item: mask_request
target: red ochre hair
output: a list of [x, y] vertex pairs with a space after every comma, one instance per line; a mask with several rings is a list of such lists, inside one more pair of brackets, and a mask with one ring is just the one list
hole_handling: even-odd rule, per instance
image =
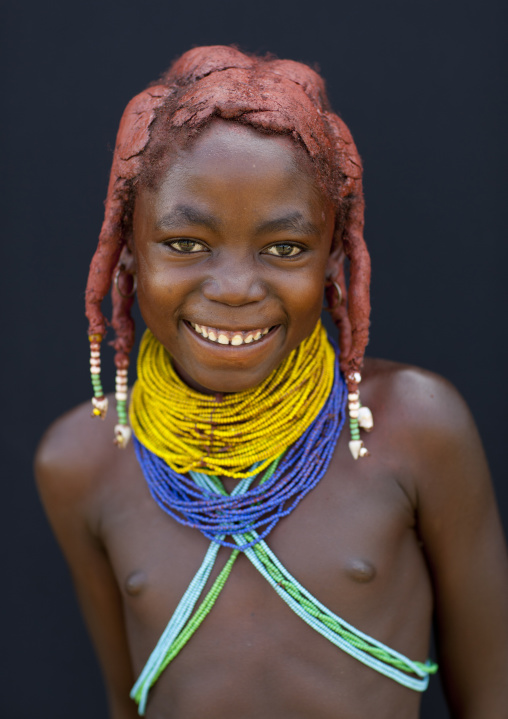
[[[362, 164], [349, 130], [341, 119], [331, 111], [322, 78], [308, 66], [294, 61], [247, 55], [232, 47], [211, 46], [192, 49], [175, 61], [161, 79], [133, 98], [126, 107], [119, 126], [98, 246], [91, 263], [86, 292], [86, 315], [89, 321], [89, 335], [106, 334], [106, 320], [101, 310], [102, 300], [110, 289], [113, 277], [124, 264], [120, 255], [132, 231], [132, 215], [137, 188], [144, 184], [153, 185], [161, 169], [169, 164], [172, 142], [180, 146], [194, 137], [216, 117], [248, 125], [262, 132], [289, 136], [309, 158], [318, 183], [336, 208], [335, 245], [341, 244], [349, 261], [349, 286], [347, 290], [343, 263], [339, 258], [333, 263], [326, 294], [331, 314], [338, 328], [341, 353], [340, 364], [350, 391], [356, 391], [357, 381], [354, 375], [360, 371], [368, 338], [370, 303], [369, 297], [370, 259], [363, 237], [364, 205], [362, 186]], [[134, 325], [130, 316], [131, 298], [124, 298], [114, 286], [112, 291], [115, 362], [117, 368], [127, 368], [134, 339]], [[344, 299], [340, 304], [333, 281], [340, 285]], [[118, 281], [123, 282], [125, 273], [121, 273]]]

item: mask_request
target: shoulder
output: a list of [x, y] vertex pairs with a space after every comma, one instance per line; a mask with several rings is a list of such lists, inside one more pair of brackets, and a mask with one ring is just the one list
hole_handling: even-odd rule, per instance
[[472, 482], [485, 483], [489, 476], [481, 442], [473, 419], [465, 400], [453, 385], [441, 376], [417, 367], [376, 359], [367, 359], [365, 363], [364, 378], [360, 387], [362, 402], [370, 407], [374, 414], [376, 439], [376, 445], [381, 444], [380, 450], [386, 457], [386, 451], [397, 458], [409, 481], [413, 482], [415, 494], [436, 488], [444, 483], [451, 486], [462, 481], [466, 473]]
[[436, 374], [418, 367], [385, 360], [368, 358], [365, 363], [363, 381], [361, 387], [362, 396], [369, 397], [373, 403], [381, 405], [383, 411], [402, 420], [414, 429], [452, 429], [471, 423], [471, 415], [465, 401], [451, 382]]
[[125, 452], [119, 450], [113, 443], [115, 418], [110, 399], [110, 409], [104, 421], [91, 417], [90, 403], [83, 403], [56, 420], [46, 431], [37, 448], [34, 460], [34, 467], [36, 482], [43, 502], [49, 515], [63, 507], [87, 515], [98, 494], [104, 490], [105, 485], [118, 475], [120, 465], [125, 459]]
[[35, 459], [36, 475], [45, 474], [47, 470], [69, 472], [74, 472], [78, 470], [84, 473], [91, 473], [105, 462], [109, 462], [114, 455], [114, 446], [112, 442], [115, 421], [110, 399], [110, 409], [104, 421], [91, 416], [91, 406], [89, 402], [81, 404], [71, 410], [53, 422], [44, 434], [37, 448]]

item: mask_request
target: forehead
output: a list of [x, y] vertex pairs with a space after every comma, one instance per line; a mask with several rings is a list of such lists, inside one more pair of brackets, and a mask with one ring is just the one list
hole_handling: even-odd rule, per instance
[[259, 132], [251, 127], [228, 121], [216, 120], [207, 127], [192, 143], [189, 147], [172, 150], [172, 162], [154, 189], [140, 188], [136, 202], [136, 214], [147, 212], [159, 215], [175, 205], [187, 204], [204, 205], [219, 213], [233, 212], [235, 216], [272, 212], [283, 206], [295, 212], [325, 219], [329, 209], [329, 203], [316, 183], [309, 157], [288, 137], [271, 135]]

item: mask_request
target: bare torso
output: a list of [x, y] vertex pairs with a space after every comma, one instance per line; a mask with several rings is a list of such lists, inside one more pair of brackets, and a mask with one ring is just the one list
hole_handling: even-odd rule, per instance
[[[415, 717], [419, 697], [346, 655], [306, 625], [283, 602], [244, 556], [240, 556], [212, 612], [155, 686], [147, 716], [155, 719], [159, 717], [324, 717], [368, 717], [376, 708], [376, 717]], [[426, 659], [432, 603], [428, 575], [416, 532], [413, 508], [389, 465], [371, 470], [367, 462], [346, 472], [340, 467], [352, 465], [343, 439], [324, 479], [271, 534], [267, 542], [290, 572], [331, 610], [365, 632], [413, 658]], [[204, 556], [209, 542], [195, 530], [181, 527], [154, 504], [131, 450], [123, 459], [121, 477], [100, 508], [100, 531], [122, 593], [129, 641], [135, 674], [139, 673]], [[220, 555], [214, 578], [230, 552], [223, 549]]]
[[[411, 397], [424, 393], [432, 403], [432, 382], [418, 388], [418, 376], [381, 362], [367, 365], [362, 398], [373, 410], [377, 426], [366, 441], [372, 457], [356, 462], [350, 457], [346, 430], [341, 436], [329, 469], [316, 488], [269, 535], [267, 543], [290, 572], [327, 607], [360, 630], [417, 661], [427, 659], [433, 606], [431, 577], [419, 527], [418, 496], [428, 470], [422, 452], [429, 438], [410, 439], [416, 424], [411, 418]], [[240, 555], [214, 607], [186, 646], [163, 673], [150, 694], [146, 719], [270, 719], [417, 719], [421, 695], [394, 682], [342, 652], [296, 616], [244, 556]], [[88, 407], [81, 407], [68, 417], [65, 432], [87, 432], [83, 448], [70, 448], [74, 460], [87, 464], [81, 506], [89, 532], [105, 551], [123, 610], [132, 681], [136, 679], [200, 564], [209, 543], [198, 531], [181, 526], [158, 507], [151, 496], [131, 446], [122, 452], [110, 447], [113, 417], [104, 424], [90, 421]], [[208, 584], [212, 583], [231, 551], [223, 548]], [[93, 445], [99, 458], [90, 463], [89, 454]], [[96, 620], [88, 613], [89, 625]], [[403, 395], [408, 401], [396, 403]]]

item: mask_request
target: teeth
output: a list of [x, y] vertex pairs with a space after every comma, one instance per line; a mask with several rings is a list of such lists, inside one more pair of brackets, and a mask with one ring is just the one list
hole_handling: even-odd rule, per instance
[[189, 323], [196, 332], [209, 340], [224, 345], [228, 345], [239, 346], [243, 344], [249, 344], [260, 339], [270, 331], [270, 327], [248, 331], [236, 332], [216, 329], [193, 323]]

